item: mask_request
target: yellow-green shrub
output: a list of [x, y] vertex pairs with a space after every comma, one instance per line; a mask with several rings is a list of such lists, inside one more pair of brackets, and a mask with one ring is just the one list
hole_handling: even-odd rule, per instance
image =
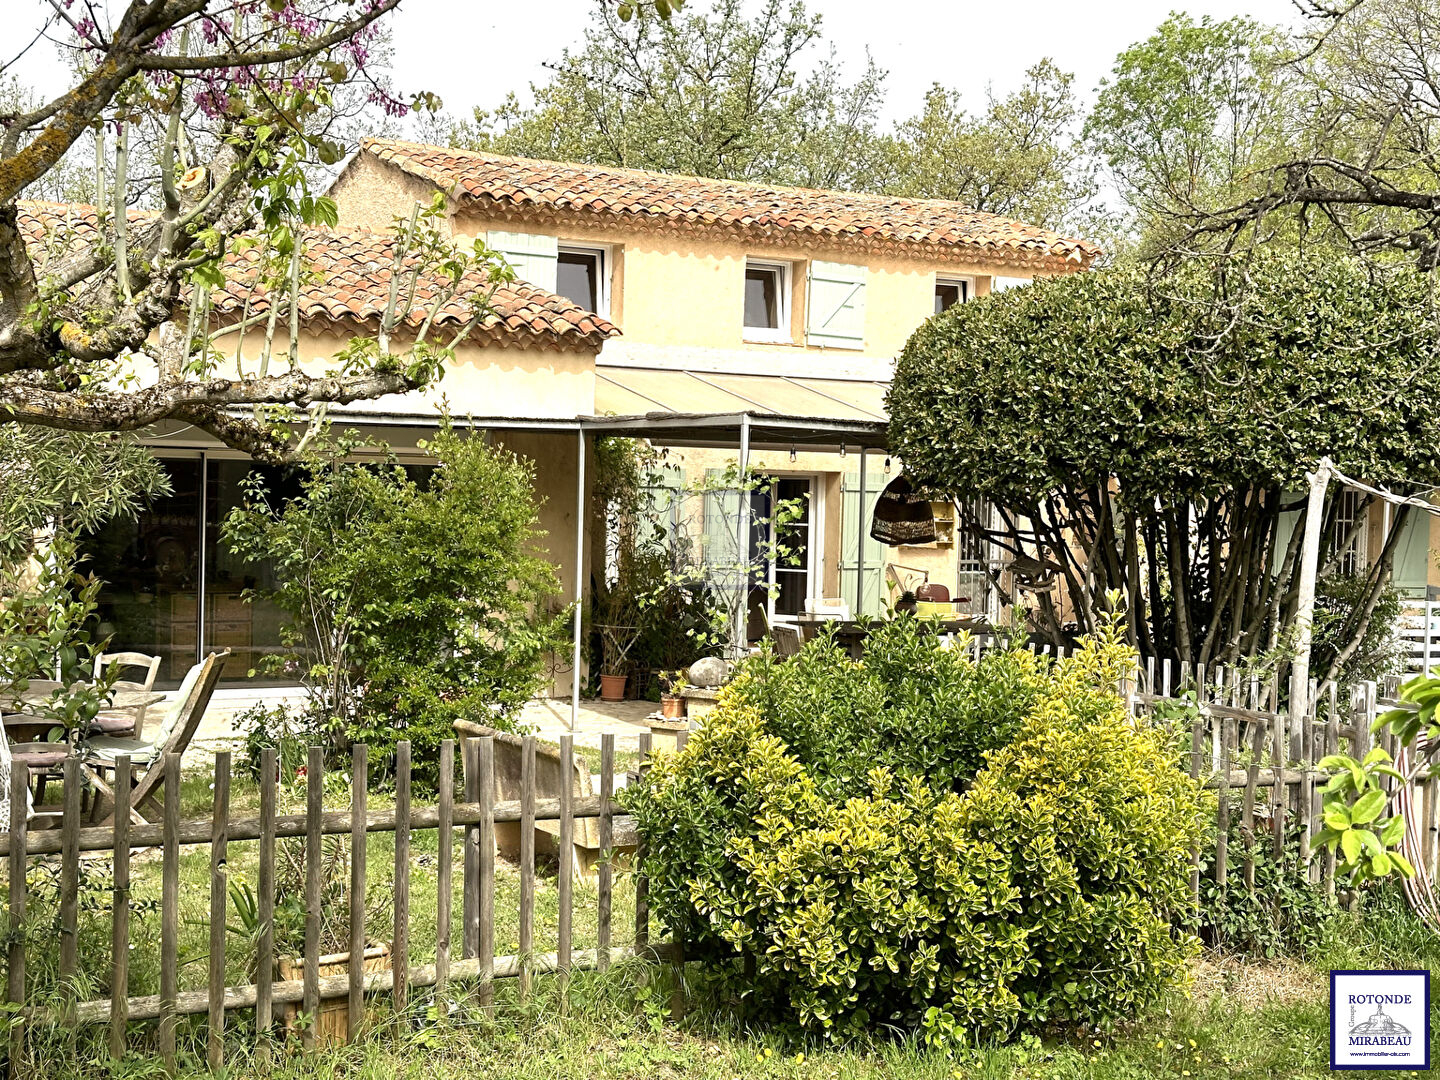
[[[802, 762], [772, 730], [741, 679], [682, 752], [664, 758], [626, 799], [648, 841], [651, 907], [685, 937], [688, 954], [702, 960], [761, 1016], [829, 1037], [885, 1027], [924, 1028], [934, 1037], [1005, 1037], [1017, 1028], [1133, 1017], [1179, 976], [1193, 939], [1173, 927], [1170, 915], [1188, 901], [1189, 849], [1201, 826], [1199, 795], [1161, 734], [1130, 722], [1113, 685], [1127, 658], [1113, 636], [1048, 669], [1041, 665], [1010, 744], [989, 752], [966, 791], [955, 791], [948, 771], [938, 784], [922, 773], [876, 767], [843, 798], [829, 795], [822, 761]], [[753, 979], [732, 959], [739, 951], [754, 957]]]

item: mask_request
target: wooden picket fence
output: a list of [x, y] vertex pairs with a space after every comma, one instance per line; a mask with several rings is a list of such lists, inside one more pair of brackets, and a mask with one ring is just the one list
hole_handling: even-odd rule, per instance
[[[1323, 785], [1329, 778], [1316, 767], [1325, 756], [1342, 752], [1360, 760], [1377, 744], [1395, 759], [1401, 750], [1395, 737], [1387, 731], [1372, 735], [1371, 727], [1379, 713], [1396, 706], [1399, 676], [1354, 685], [1348, 701], [1340, 701], [1334, 683], [1310, 683], [1311, 712], [1295, 718], [1279, 707], [1279, 688], [1274, 679], [1263, 681], [1242, 669], [1226, 666], [1188, 665], [1150, 657], [1141, 659], [1133, 685], [1126, 688], [1133, 710], [1177, 719], [1189, 715], [1189, 772], [1216, 794], [1213, 861], [1215, 882], [1223, 888], [1237, 872], [1246, 887], [1254, 889], [1256, 857], [1268, 845], [1272, 860], [1287, 860], [1286, 830], [1298, 826], [1299, 852], [1292, 870], [1334, 893], [1336, 857], [1314, 842], [1322, 827]], [[1419, 873], [1435, 884], [1440, 873], [1440, 778], [1419, 780], [1407, 794], [1407, 820], [1417, 839], [1405, 847]], [[1191, 895], [1199, 901], [1201, 851], [1192, 853]], [[1033, 645], [1032, 651], [1053, 660], [1072, 654], [1073, 650]], [[1239, 851], [1231, 851], [1231, 827], [1238, 821], [1243, 842]], [[1388, 795], [1395, 795], [1398, 782], [1387, 778], [1382, 783]]]
[[[118, 759], [115, 824], [88, 828], [81, 822], [81, 778], [75, 761], [66, 762], [61, 828], [32, 831], [26, 822], [26, 769], [12, 771], [10, 833], [0, 835], [0, 851], [8, 866], [7, 1002], [18, 1007], [9, 1035], [9, 1076], [25, 1077], [26, 1025], [38, 1008], [53, 1009], [64, 1026], [108, 1024], [111, 1056], [123, 1057], [131, 1021], [157, 1020], [156, 1050], [169, 1071], [177, 1064], [176, 1018], [186, 1014], [207, 1014], [206, 1055], [212, 1071], [224, 1066], [226, 1013], [253, 1009], [257, 1046], [266, 1049], [275, 1033], [276, 1006], [293, 1005], [315, 1018], [323, 1000], [347, 999], [346, 1032], [352, 1037], [363, 1023], [366, 995], [389, 995], [397, 1014], [407, 1009], [413, 989], [432, 987], [437, 999], [470, 994], [479, 1006], [493, 1005], [495, 980], [515, 978], [524, 997], [538, 973], [553, 973], [563, 986], [573, 970], [600, 970], [634, 955], [679, 962], [683, 955], [677, 942], [652, 943], [646, 880], [637, 872], [644, 845], [636, 852], [634, 945], [612, 946], [613, 867], [607, 856], [597, 866], [596, 949], [572, 949], [574, 828], [577, 819], [598, 818], [599, 847], [607, 853], [614, 834], [614, 735], [602, 736], [600, 794], [578, 798], [566, 783], [557, 799], [536, 798], [534, 737], [523, 740], [520, 799], [497, 803], [493, 738], [466, 738], [460, 744], [464, 788], [458, 800], [454, 788], [455, 740], [446, 740], [440, 748], [438, 799], [433, 807], [412, 805], [410, 744], [397, 745], [394, 810], [367, 809], [368, 761], [364, 745], [352, 748], [350, 808], [330, 811], [324, 807], [325, 754], [319, 746], [308, 749], [305, 814], [277, 815], [277, 751], [261, 753], [259, 817], [235, 819], [230, 814], [231, 753], [215, 754], [213, 811], [208, 819], [180, 820], [181, 762], [176, 754], [164, 761], [162, 817], [158, 824], [132, 824], [128, 759]], [[80, 861], [86, 852], [109, 852], [113, 861], [110, 998], [26, 1007], [26, 870], [29, 860], [59, 860], [59, 983], [69, 987], [78, 968], [77, 933]], [[350, 836], [350, 957], [362, 957], [366, 948], [366, 837], [371, 832], [395, 833], [393, 931], [388, 970], [368, 971], [357, 961], [342, 975], [321, 976], [322, 837], [339, 834]], [[160, 994], [129, 997], [131, 852], [154, 848], [161, 849]], [[208, 979], [204, 990], [178, 991], [180, 852], [198, 844], [210, 847]], [[252, 984], [226, 985], [228, 844], [258, 840], [258, 933]], [[274, 936], [276, 840], [285, 837], [305, 837], [305, 869], [303, 978], [277, 980]], [[411, 963], [410, 848], [415, 831], [438, 831], [435, 963]], [[495, 825], [509, 821], [520, 824], [519, 953], [495, 956]], [[554, 951], [535, 952], [535, 822], [558, 822], [558, 923]], [[460, 957], [452, 956], [454, 829], [464, 828]], [[573, 737], [564, 736], [559, 747], [565, 777], [573, 776]], [[651, 736], [639, 737], [641, 771], [649, 759]], [[307, 1049], [317, 1041], [313, 1023], [300, 1032]]]
[[[1335, 684], [1311, 685], [1312, 711], [1297, 717], [1277, 708], [1278, 688], [1232, 668], [1189, 667], [1146, 661], [1132, 697], [1136, 707], [1174, 717], [1189, 714], [1189, 772], [1217, 795], [1213, 872], [1217, 886], [1224, 887], [1237, 870], [1246, 886], [1254, 889], [1256, 853], [1268, 844], [1274, 861], [1287, 860], [1286, 831], [1298, 826], [1298, 853], [1292, 870], [1335, 891], [1336, 855], [1315, 843], [1322, 826], [1323, 786], [1329, 777], [1316, 767], [1325, 756], [1342, 752], [1361, 759], [1377, 744], [1395, 758], [1400, 748], [1389, 731], [1372, 735], [1371, 727], [1379, 712], [1392, 705], [1396, 679], [1382, 687], [1371, 681], [1355, 685], [1347, 702], [1339, 701]], [[1435, 779], [1417, 785], [1421, 814], [1415, 825], [1424, 841], [1416, 865], [1433, 880], [1436, 870], [1437, 804]], [[1231, 830], [1237, 819], [1244, 839], [1240, 851], [1231, 851]], [[1197, 850], [1192, 871], [1192, 894], [1199, 899], [1200, 861]], [[1396, 780], [1383, 781], [1387, 794], [1395, 794]]]

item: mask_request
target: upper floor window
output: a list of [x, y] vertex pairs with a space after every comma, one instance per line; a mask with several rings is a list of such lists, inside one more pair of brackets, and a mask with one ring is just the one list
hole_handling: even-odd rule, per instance
[[608, 254], [605, 248], [563, 244], [558, 247], [555, 292], [588, 311], [608, 317], [610, 308]]
[[747, 260], [745, 271], [744, 298], [744, 335], [748, 340], [771, 341], [787, 341], [791, 340], [790, 325], [790, 269], [789, 264]]
[[970, 283], [968, 279], [953, 279], [937, 278], [935, 286], [934, 299], [934, 313], [938, 314], [959, 303], [966, 303], [970, 297]]

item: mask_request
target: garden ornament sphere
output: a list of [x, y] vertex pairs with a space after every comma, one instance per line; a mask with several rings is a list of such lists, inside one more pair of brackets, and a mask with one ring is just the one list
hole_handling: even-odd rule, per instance
[[691, 665], [688, 672], [689, 682], [694, 686], [707, 689], [721, 686], [729, 679], [731, 672], [731, 664], [718, 657], [702, 657]]

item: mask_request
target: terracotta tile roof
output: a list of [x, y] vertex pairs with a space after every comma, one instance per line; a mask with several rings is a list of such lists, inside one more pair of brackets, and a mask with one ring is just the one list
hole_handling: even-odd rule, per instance
[[659, 227], [728, 229], [781, 241], [808, 238], [927, 249], [932, 257], [974, 254], [1007, 262], [1042, 263], [1072, 269], [1088, 265], [1100, 252], [1095, 245], [992, 214], [975, 211], [961, 203], [754, 184], [632, 169], [550, 162], [371, 138], [362, 141], [362, 151], [430, 182], [478, 208], [526, 214], [589, 214], [644, 221]]
[[[301, 280], [300, 315], [303, 320], [355, 324], [360, 331], [377, 329], [387, 302], [394, 263], [394, 235], [355, 228], [311, 230], [306, 235], [302, 258], [309, 271]], [[496, 286], [476, 332], [504, 344], [522, 345], [549, 342], [599, 348], [605, 339], [620, 333], [608, 320], [558, 296], [521, 280]], [[21, 202], [19, 223], [39, 261], [87, 246], [96, 239], [97, 220], [93, 207], [77, 204]], [[254, 246], [226, 254], [226, 285], [213, 294], [214, 311], [223, 316], [239, 316], [249, 296], [251, 315], [266, 311], [266, 289], [253, 283], [261, 252]], [[469, 296], [488, 293], [492, 286], [480, 273], [472, 273], [462, 288], [435, 316], [436, 325], [460, 326], [470, 318]], [[414, 286], [414, 301], [404, 320], [417, 328], [445, 289], [440, 279], [421, 277]], [[129, 217], [138, 223], [154, 216], [135, 211]], [[408, 285], [408, 275], [402, 278], [402, 298]]]
[[[301, 319], [354, 322], [377, 327], [387, 304], [394, 265], [395, 235], [356, 228], [307, 232], [302, 258], [313, 271], [311, 280], [300, 286]], [[527, 338], [548, 339], [577, 344], [589, 343], [596, 347], [620, 332], [608, 320], [527, 282], [517, 281], [496, 286], [477, 330], [493, 338], [521, 343]], [[227, 259], [227, 285], [215, 298], [215, 310], [228, 314], [241, 313], [261, 254], [254, 246]], [[471, 317], [469, 298], [488, 293], [493, 286], [477, 271], [463, 281], [461, 290], [437, 312], [434, 324], [460, 326]], [[413, 286], [413, 301], [404, 322], [417, 328], [446, 290], [446, 283], [434, 276], [421, 276]], [[252, 313], [264, 310], [264, 285], [255, 288], [250, 307]], [[401, 298], [408, 290], [408, 272], [402, 269]]]

